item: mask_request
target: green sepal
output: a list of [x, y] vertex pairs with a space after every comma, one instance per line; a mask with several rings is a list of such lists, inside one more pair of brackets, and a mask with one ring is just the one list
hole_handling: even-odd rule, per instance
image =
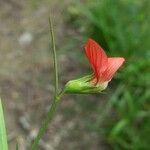
[[70, 93], [71, 94], [75, 93], [80, 94], [85, 94], [98, 93], [102, 93], [100, 92], [104, 90], [105, 89], [106, 89], [108, 82], [104, 82], [103, 84], [93, 84], [90, 82], [93, 77], [93, 75], [89, 75], [82, 77], [78, 79], [68, 81], [66, 85], [65, 84], [64, 92], [68, 94]]

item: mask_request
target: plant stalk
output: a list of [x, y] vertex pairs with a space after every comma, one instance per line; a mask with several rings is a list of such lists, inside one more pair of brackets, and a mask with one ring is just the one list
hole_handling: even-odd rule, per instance
[[53, 53], [54, 69], [55, 84], [55, 88], [54, 99], [52, 102], [52, 104], [48, 112], [45, 120], [44, 120], [42, 125], [41, 128], [40, 128], [37, 136], [33, 142], [31, 146], [31, 150], [36, 150], [41, 139], [44, 135], [47, 129], [50, 122], [51, 121], [56, 110], [60, 101], [60, 99], [64, 93], [63, 90], [59, 95], [58, 92], [58, 73], [57, 60], [56, 49], [54, 35], [52, 22], [50, 17], [49, 19], [50, 31], [51, 37], [52, 49]]
[[36, 150], [39, 143], [41, 139], [44, 135], [48, 127], [49, 123], [52, 119], [55, 112], [60, 102], [60, 100], [63, 94], [63, 92], [62, 92], [57, 96], [55, 97], [49, 110], [47, 114], [46, 118], [43, 123], [40, 129], [39, 130], [38, 134], [33, 143], [31, 146], [31, 150]]
[[54, 68], [55, 85], [55, 95], [54, 93], [55, 97], [58, 93], [58, 71], [57, 62], [56, 47], [54, 35], [53, 26], [51, 19], [51, 17], [49, 17], [50, 32], [51, 36], [52, 49], [53, 53]]

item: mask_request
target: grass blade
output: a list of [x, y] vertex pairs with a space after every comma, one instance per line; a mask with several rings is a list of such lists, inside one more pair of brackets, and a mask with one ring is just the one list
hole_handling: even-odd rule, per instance
[[0, 98], [0, 150], [8, 150], [7, 138], [5, 125], [3, 111], [1, 100]]

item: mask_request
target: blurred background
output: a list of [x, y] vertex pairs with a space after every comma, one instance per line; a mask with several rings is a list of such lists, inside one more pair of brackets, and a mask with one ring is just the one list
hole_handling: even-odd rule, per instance
[[109, 56], [121, 56], [126, 58], [126, 62], [123, 68], [119, 70], [115, 77], [109, 85], [106, 91], [99, 95], [65, 95], [62, 100], [61, 104], [52, 122], [49, 126], [48, 132], [44, 137], [39, 146], [39, 150], [149, 150], [150, 136], [150, 39], [150, 17], [149, 13], [150, 7], [150, 0], [83, 0], [79, 1], [67, 0], [41, 0], [0, 0], [0, 94], [3, 100], [9, 144], [9, 150], [14, 150], [17, 141], [21, 150], [28, 150], [30, 145], [38, 130], [50, 106], [54, 91], [53, 72], [53, 62], [52, 58], [48, 19], [51, 14], [53, 20], [57, 51], [58, 55], [59, 73], [59, 77], [60, 87], [63, 87], [65, 83], [69, 80], [82, 76], [91, 72], [89, 65], [84, 55], [83, 46], [87, 39], [90, 37], [99, 42], [106, 51]]

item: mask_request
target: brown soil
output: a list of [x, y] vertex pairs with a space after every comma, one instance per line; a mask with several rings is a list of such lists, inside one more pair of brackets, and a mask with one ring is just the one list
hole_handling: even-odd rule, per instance
[[[62, 87], [66, 81], [73, 78], [77, 75], [79, 75], [86, 71], [74, 55], [64, 50], [70, 38], [76, 36], [80, 37], [80, 34], [66, 26], [65, 20], [66, 8], [70, 6], [71, 0], [60, 1], [42, 0], [44, 1], [36, 0], [28, 0], [24, 1], [16, 0], [4, 0], [0, 2], [0, 94], [4, 103], [6, 123], [10, 150], [14, 150], [17, 142], [18, 142], [20, 150], [28, 150], [32, 140], [35, 136], [46, 113], [50, 106], [53, 95], [54, 88], [53, 83], [53, 66], [51, 54], [49, 48], [49, 29], [48, 18], [51, 11], [54, 24], [54, 28], [56, 36], [57, 47], [59, 55], [59, 66], [61, 79], [60, 80]], [[97, 100], [100, 97], [86, 96], [75, 96], [72, 95], [64, 97], [60, 106], [51, 124], [47, 133], [44, 137], [39, 146], [39, 150], [105, 150], [107, 147], [96, 133], [86, 128], [88, 121], [94, 123], [97, 116], [92, 110], [87, 111], [88, 107], [92, 106], [98, 108], [105, 102]], [[78, 43], [74, 48], [79, 49], [80, 52], [81, 47]], [[105, 99], [105, 94], [101, 99]]]

